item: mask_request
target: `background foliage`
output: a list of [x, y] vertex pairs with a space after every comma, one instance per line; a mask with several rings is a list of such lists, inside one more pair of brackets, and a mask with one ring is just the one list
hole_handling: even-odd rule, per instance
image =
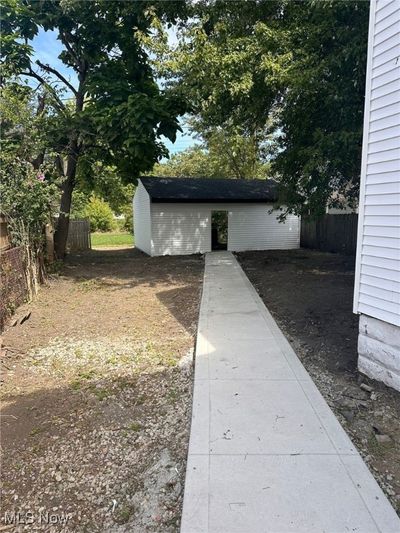
[[160, 67], [169, 87], [188, 99], [191, 111], [202, 131], [235, 131], [248, 141], [254, 140], [258, 154], [264, 150], [264, 159], [271, 161], [273, 174], [281, 182], [281, 199], [291, 212], [321, 214], [327, 205], [338, 206], [344, 199], [350, 204], [357, 198], [359, 183], [369, 4], [362, 1], [302, 1], [272, 0], [268, 2], [220, 1], [200, 1], [194, 5], [191, 20], [181, 29], [178, 47], [170, 49], [167, 61], [160, 62]]

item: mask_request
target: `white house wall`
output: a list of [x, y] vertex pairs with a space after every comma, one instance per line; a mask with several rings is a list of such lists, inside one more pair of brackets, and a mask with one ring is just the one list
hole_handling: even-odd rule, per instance
[[287, 249], [299, 247], [300, 228], [299, 218], [292, 215], [288, 217], [286, 223], [279, 223], [277, 219], [277, 212], [270, 212], [272, 205], [262, 204], [210, 204], [194, 203], [190, 204], [180, 203], [151, 203], [152, 250], [152, 255], [178, 255], [200, 253], [211, 251], [211, 211], [223, 210], [228, 211], [228, 250], [235, 251], [273, 249]]
[[137, 186], [133, 201], [134, 224], [135, 246], [151, 256], [151, 223], [150, 200], [149, 195], [139, 179], [138, 187]]
[[358, 235], [354, 303], [354, 312], [360, 314], [360, 323], [358, 349], [358, 367], [361, 372], [388, 385], [400, 390], [400, 61], [400, 2], [396, 0], [372, 0], [371, 4], [365, 104], [363, 150], [361, 174]]
[[400, 1], [377, 0], [371, 2], [368, 68], [367, 72], [363, 151], [360, 194], [359, 221], [354, 311], [400, 326], [400, 60]]

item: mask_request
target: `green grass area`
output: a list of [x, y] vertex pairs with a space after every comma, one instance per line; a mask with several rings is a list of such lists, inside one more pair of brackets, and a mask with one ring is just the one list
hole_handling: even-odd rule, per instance
[[91, 234], [91, 239], [92, 247], [111, 246], [128, 246], [134, 244], [134, 239], [132, 234], [125, 232], [104, 232], [106, 233], [99, 232], [95, 232]]

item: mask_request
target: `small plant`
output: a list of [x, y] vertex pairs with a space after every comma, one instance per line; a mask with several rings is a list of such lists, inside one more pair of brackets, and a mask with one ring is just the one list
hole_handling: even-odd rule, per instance
[[93, 384], [90, 388], [91, 392], [96, 396], [99, 401], [102, 401], [109, 397], [112, 393], [111, 391], [105, 388], [101, 389], [94, 385]]
[[172, 387], [171, 387], [168, 392], [168, 399], [173, 403], [177, 401], [178, 397], [178, 391], [176, 388]]
[[30, 436], [33, 437], [41, 433], [42, 431], [43, 430], [39, 427], [36, 427], [32, 429], [30, 433]]
[[133, 423], [129, 424], [128, 429], [131, 431], [137, 432], [141, 430], [142, 429], [142, 425], [138, 422], [131, 422]]
[[118, 509], [117, 509], [114, 515], [115, 520], [119, 525], [126, 524], [129, 520], [133, 512], [133, 510], [131, 506], [126, 505]]
[[77, 391], [81, 389], [82, 384], [80, 380], [75, 380], [71, 382], [70, 387], [73, 390]]

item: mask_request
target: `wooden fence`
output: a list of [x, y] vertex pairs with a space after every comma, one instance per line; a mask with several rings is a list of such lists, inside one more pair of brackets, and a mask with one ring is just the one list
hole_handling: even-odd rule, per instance
[[88, 219], [71, 219], [69, 225], [69, 229], [67, 243], [67, 250], [70, 252], [83, 251], [91, 249], [91, 240], [90, 223]]
[[7, 223], [6, 219], [4, 215], [0, 214], [0, 250], [4, 251], [10, 248], [10, 243], [9, 239]]
[[302, 216], [301, 225], [301, 234], [300, 243], [302, 247], [307, 248], [317, 249], [322, 251], [340, 253], [348, 255], [355, 255], [356, 251], [358, 214], [348, 214], [338, 215], [328, 214], [316, 219], [308, 219]]

